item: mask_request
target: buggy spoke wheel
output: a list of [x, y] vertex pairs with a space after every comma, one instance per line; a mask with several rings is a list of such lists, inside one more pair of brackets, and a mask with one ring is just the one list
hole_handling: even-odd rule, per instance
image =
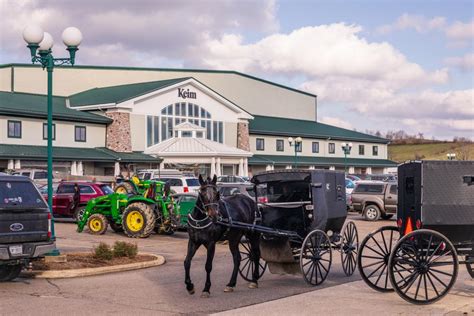
[[326, 279], [331, 267], [332, 257], [331, 243], [327, 234], [320, 230], [314, 230], [307, 235], [303, 242], [300, 257], [300, 268], [304, 278], [307, 283], [313, 285], [319, 285]]
[[466, 267], [468, 272], [472, 279], [473, 277], [474, 279], [474, 270], [473, 265], [474, 267], [474, 262], [470, 262], [474, 259], [473, 257], [466, 256], [465, 261]]
[[347, 222], [342, 230], [341, 237], [340, 251], [341, 255], [341, 260], [343, 269], [346, 276], [351, 276], [354, 272], [356, 268], [357, 262], [356, 258], [357, 258], [358, 249], [359, 241], [357, 229], [355, 224], [351, 221]]
[[[241, 277], [245, 280], [249, 282], [253, 282], [252, 278], [255, 265], [251, 258], [251, 247], [249, 241], [243, 236], [239, 244], [239, 250], [241, 258], [239, 269], [239, 273]], [[259, 273], [258, 280], [262, 277], [267, 267], [267, 263], [262, 259], [260, 257], [259, 262]]]
[[425, 229], [421, 229], [408, 234], [401, 238], [395, 246], [390, 256], [388, 266], [389, 276], [395, 290], [402, 298], [411, 303], [418, 304], [427, 304], [435, 302], [445, 296], [453, 286], [457, 276], [458, 268], [458, 260], [456, 250], [450, 241], [443, 235], [437, 232]]
[[390, 283], [387, 268], [389, 258], [391, 251], [399, 237], [399, 233], [397, 228], [392, 226], [384, 226], [366, 236], [360, 245], [357, 258], [357, 265], [361, 276], [365, 283], [375, 290], [382, 292], [387, 292], [394, 291]]

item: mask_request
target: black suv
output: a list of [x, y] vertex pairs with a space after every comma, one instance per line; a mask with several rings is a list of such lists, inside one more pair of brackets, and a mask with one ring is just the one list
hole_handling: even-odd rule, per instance
[[16, 176], [0, 175], [0, 281], [10, 281], [17, 277], [20, 273], [23, 266], [25, 266], [32, 260], [38, 259], [55, 249], [55, 244], [51, 234], [51, 214], [46, 203], [34, 184], [29, 178], [22, 176]]

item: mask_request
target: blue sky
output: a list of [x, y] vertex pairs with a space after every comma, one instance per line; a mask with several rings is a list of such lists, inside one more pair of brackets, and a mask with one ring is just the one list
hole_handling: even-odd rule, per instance
[[65, 26], [77, 26], [83, 31], [84, 39], [77, 57], [78, 64], [188, 68], [227, 69], [240, 71], [317, 94], [319, 107], [319, 121], [360, 131], [371, 130], [403, 130], [411, 134], [421, 132], [427, 137], [451, 139], [455, 136], [474, 138], [474, 105], [473, 96], [474, 38], [473, 1], [276, 1], [272, 0], [250, 1], [210, 1], [94, 0], [73, 1], [69, 0], [30, 0], [20, 1], [0, 0], [0, 63], [26, 62], [28, 55], [21, 37], [22, 29], [29, 24], [38, 24], [51, 33], [56, 40], [55, 51], [61, 47], [60, 35]]

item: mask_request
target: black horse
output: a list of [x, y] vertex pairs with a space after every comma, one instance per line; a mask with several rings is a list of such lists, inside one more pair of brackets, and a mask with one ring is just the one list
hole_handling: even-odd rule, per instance
[[[216, 242], [222, 240], [228, 240], [229, 248], [232, 254], [234, 267], [231, 278], [223, 292], [232, 292], [235, 286], [241, 260], [241, 256], [239, 250], [239, 243], [244, 233], [244, 231], [221, 224], [235, 221], [252, 224], [255, 220], [256, 204], [251, 198], [242, 194], [235, 195], [227, 198], [221, 199], [216, 185], [217, 177], [204, 181], [200, 174], [199, 179], [200, 187], [196, 205], [192, 212], [188, 217], [188, 232], [189, 236], [187, 256], [184, 262], [185, 272], [185, 280], [186, 288], [189, 294], [195, 294], [194, 285], [191, 280], [190, 273], [191, 261], [196, 252], [201, 245], [205, 246], [207, 250], [207, 257], [205, 268], [207, 274], [206, 281], [201, 297], [209, 297], [211, 284], [210, 276], [212, 269], [212, 265], [215, 252]], [[250, 244], [251, 251], [250, 258], [254, 263], [254, 269], [251, 282], [248, 288], [257, 288], [258, 284], [260, 251], [259, 250], [259, 234], [254, 232], [249, 232], [245, 234]]]

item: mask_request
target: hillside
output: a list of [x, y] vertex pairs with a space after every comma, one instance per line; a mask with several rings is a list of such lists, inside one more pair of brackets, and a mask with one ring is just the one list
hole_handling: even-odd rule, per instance
[[457, 159], [464, 160], [474, 160], [474, 143], [446, 142], [446, 143], [415, 144], [409, 144], [401, 145], [391, 144], [388, 149], [389, 153], [389, 159], [399, 162], [403, 162], [409, 160], [419, 160], [423, 159], [428, 160], [447, 160], [447, 153], [455, 153]]

